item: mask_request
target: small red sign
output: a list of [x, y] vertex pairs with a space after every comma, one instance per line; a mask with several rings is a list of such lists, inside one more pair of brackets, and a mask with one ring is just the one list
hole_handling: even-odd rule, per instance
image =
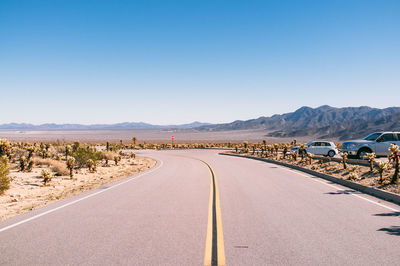
[[172, 136], [172, 139], [174, 139], [174, 136]]

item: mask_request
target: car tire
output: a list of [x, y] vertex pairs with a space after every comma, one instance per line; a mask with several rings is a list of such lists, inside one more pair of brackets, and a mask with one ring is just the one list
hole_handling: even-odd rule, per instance
[[357, 158], [363, 160], [365, 160], [364, 155], [365, 157], [366, 153], [370, 153], [372, 152], [371, 150], [366, 148], [364, 148], [360, 149], [357, 153]]
[[327, 155], [332, 158], [333, 157], [335, 156], [335, 152], [332, 150], [330, 151], [329, 151]]

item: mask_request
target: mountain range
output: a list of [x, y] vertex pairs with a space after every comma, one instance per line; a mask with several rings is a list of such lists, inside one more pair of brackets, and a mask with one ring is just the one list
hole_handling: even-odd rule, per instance
[[129, 122], [113, 124], [96, 124], [92, 125], [70, 124], [47, 124], [37, 125], [22, 123], [12, 123], [0, 125], [0, 130], [111, 130], [148, 129], [173, 129], [206, 132], [241, 130], [257, 130], [265, 131], [265, 136], [274, 137], [291, 137], [310, 136], [321, 139], [326, 138], [349, 139], [362, 137], [374, 131], [400, 131], [400, 107], [392, 107], [381, 109], [366, 106], [337, 108], [325, 105], [315, 108], [304, 106], [291, 113], [279, 114], [268, 117], [263, 116], [256, 119], [244, 120], [238, 120], [230, 123], [216, 124], [197, 122], [187, 124], [175, 125], [156, 125], [140, 122]]
[[195, 122], [191, 123], [187, 124], [173, 125], [154, 125], [142, 122], [128, 122], [112, 124], [95, 124], [91, 125], [73, 124], [59, 124], [49, 123], [38, 125], [29, 124], [25, 123], [16, 123], [0, 124], [0, 130], [117, 130], [140, 129], [167, 129], [171, 128], [186, 129], [195, 128], [197, 127], [211, 125], [210, 123]]
[[326, 105], [316, 108], [302, 107], [294, 112], [268, 117], [261, 117], [254, 119], [243, 121], [239, 120], [231, 123], [201, 126], [196, 130], [209, 131], [218, 131], [251, 129], [256, 130], [266, 130], [266, 136], [275, 137], [288, 137], [311, 136], [318, 138], [336, 138], [340, 139], [357, 138], [362, 137], [374, 131], [400, 131], [400, 107], [391, 107], [383, 109], [373, 108], [365, 106], [337, 108]]

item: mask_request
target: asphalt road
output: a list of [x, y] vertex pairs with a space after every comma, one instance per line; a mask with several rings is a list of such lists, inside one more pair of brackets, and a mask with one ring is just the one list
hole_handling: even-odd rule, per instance
[[400, 206], [371, 197], [305, 174], [260, 161], [218, 155], [216, 150], [188, 150], [184, 151], [142, 151], [137, 153], [158, 159], [158, 165], [147, 172], [93, 191], [83, 194], [7, 220], [0, 223], [0, 265], [204, 265], [208, 255], [218, 253], [218, 262], [222, 265], [225, 258], [227, 265], [394, 265], [400, 262]]

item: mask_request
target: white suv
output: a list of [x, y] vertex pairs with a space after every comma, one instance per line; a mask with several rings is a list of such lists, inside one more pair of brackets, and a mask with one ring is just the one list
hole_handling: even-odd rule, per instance
[[351, 156], [356, 156], [360, 159], [364, 159], [365, 154], [374, 152], [378, 156], [386, 156], [390, 154], [388, 150], [391, 144], [400, 145], [400, 132], [376, 132], [369, 135], [361, 140], [345, 141], [342, 145], [341, 151], [346, 152]]

